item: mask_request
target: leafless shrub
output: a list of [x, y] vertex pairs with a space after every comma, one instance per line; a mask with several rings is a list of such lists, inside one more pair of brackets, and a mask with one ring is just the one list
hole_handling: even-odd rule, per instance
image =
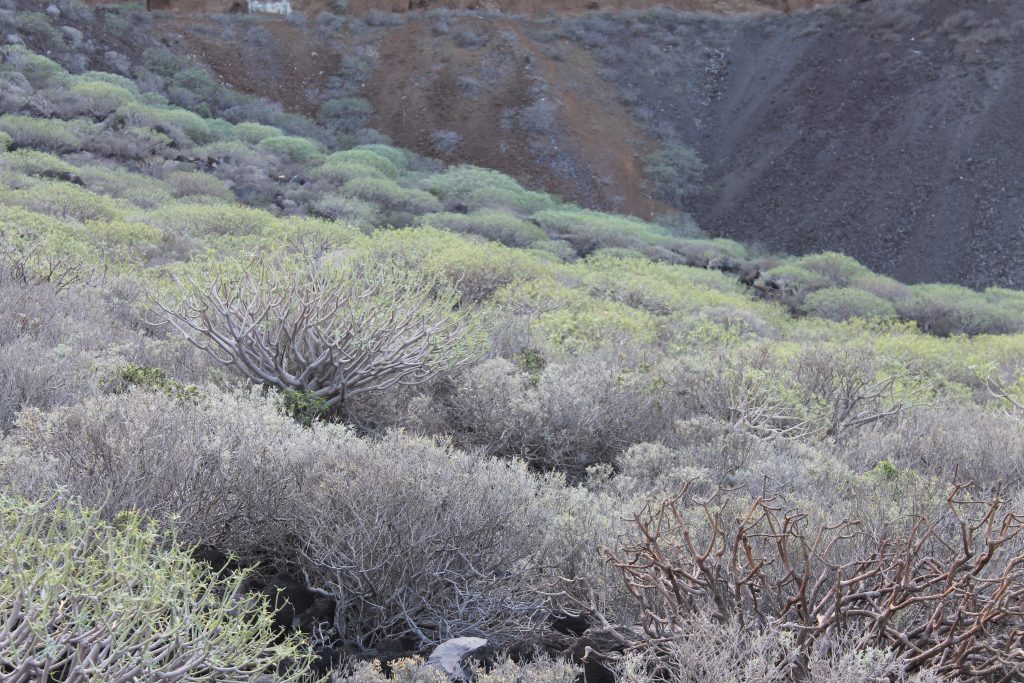
[[472, 352], [471, 326], [465, 314], [452, 313], [457, 297], [451, 285], [442, 278], [414, 271], [402, 271], [392, 264], [373, 262], [333, 267], [316, 264], [295, 269], [262, 261], [251, 264], [242, 275], [222, 274], [208, 286], [192, 281], [182, 284], [181, 301], [173, 303], [155, 302], [163, 323], [168, 323], [222, 364], [232, 366], [253, 381], [275, 387], [313, 393], [324, 401], [326, 408], [343, 407], [345, 401], [367, 392], [381, 391], [397, 384], [410, 385], [425, 382], [441, 372], [464, 363]]
[[[473, 680], [479, 683], [573, 683], [578, 680], [580, 669], [567, 662], [543, 658], [527, 663], [516, 663], [507, 658], [498, 662], [487, 670], [480, 666], [473, 673]], [[446, 683], [449, 679], [440, 670], [418, 658], [408, 658], [389, 663], [395, 677], [388, 677], [383, 671], [379, 661], [362, 662], [349, 671], [335, 673], [332, 683], [388, 683], [397, 680], [407, 683]]]
[[[687, 617], [684, 627], [676, 638], [663, 644], [658, 651], [649, 649], [633, 652], [614, 664], [620, 683], [650, 683], [652, 670], [662, 680], [669, 680], [673, 683], [703, 683], [707, 681], [732, 681], [738, 683], [792, 683], [785, 664], [793, 654], [792, 642], [786, 633], [774, 630], [745, 630], [734, 620], [723, 623], [706, 612], [699, 612]], [[825, 656], [812, 655], [807, 664], [807, 681], [813, 683], [863, 683], [867, 681], [913, 681], [917, 683], [937, 683], [941, 678], [929, 671], [909, 677], [903, 675], [892, 651], [880, 648], [855, 648], [839, 641], [835, 648]]]
[[420, 440], [393, 434], [378, 443], [350, 441], [334, 456], [305, 471], [319, 483], [300, 515], [306, 520], [305, 542], [299, 550], [309, 582], [339, 599], [335, 628], [349, 640], [367, 648], [383, 637], [410, 637], [423, 645], [459, 635], [486, 637], [499, 645], [537, 628], [535, 617], [544, 600], [532, 587], [541, 582], [541, 569], [536, 561], [547, 516], [552, 514], [554, 501], [540, 479], [529, 475], [523, 466], [479, 459]]
[[484, 448], [488, 453], [510, 457], [522, 457], [543, 467], [551, 467], [580, 475], [586, 466], [609, 461], [634, 443], [656, 440], [670, 430], [674, 417], [673, 398], [654, 372], [645, 372], [622, 362], [599, 355], [576, 358], [572, 362], [548, 365], [535, 375], [518, 369], [513, 363], [503, 359], [490, 360], [464, 373], [449, 403], [449, 420], [462, 444]]
[[0, 275], [0, 405], [0, 433], [10, 428], [19, 410], [31, 407], [46, 409], [77, 402], [95, 390], [94, 368], [112, 354], [117, 345], [128, 340], [131, 336], [112, 320], [98, 292], [87, 286], [59, 292], [50, 283], [12, 280]]
[[873, 423], [890, 420], [922, 400], [926, 389], [917, 378], [904, 372], [879, 375], [879, 369], [867, 354], [855, 351], [808, 350], [793, 359], [779, 359], [770, 346], [761, 346], [753, 355], [724, 352], [703, 368], [698, 369], [680, 390], [696, 412], [710, 415], [761, 436], [771, 435], [787, 438], [839, 438]]
[[697, 612], [707, 611], [719, 624], [735, 621], [743, 632], [779, 631], [788, 635], [794, 656], [775, 664], [791, 678], [810, 681], [809, 662], [829, 656], [841, 641], [853, 649], [880, 648], [891, 649], [896, 672], [901, 676], [928, 669], [945, 678], [1010, 680], [1024, 671], [1024, 628], [1024, 549], [1020, 540], [1024, 517], [1009, 510], [998, 489], [989, 500], [974, 498], [968, 486], [956, 485], [949, 491], [944, 514], [913, 516], [906, 524], [869, 531], [853, 520], [815, 522], [777, 496], [763, 495], [744, 506], [719, 493], [688, 508], [688, 489], [646, 508], [634, 518], [640, 539], [608, 555], [642, 608], [643, 637], [630, 649], [653, 654], [655, 676], [663, 662], [672, 662], [672, 649]]
[[383, 638], [410, 638], [424, 645], [458, 635], [479, 635], [502, 644], [538, 627], [536, 616], [546, 598], [534, 588], [544, 583], [542, 567], [536, 558], [542, 549], [547, 521], [556, 508], [557, 487], [518, 464], [481, 459], [423, 440], [392, 434], [373, 442], [356, 437], [346, 426], [324, 423], [305, 429], [278, 411], [273, 400], [205, 390], [205, 396], [185, 400], [136, 389], [125, 393], [103, 396], [45, 414], [37, 410], [25, 411], [0, 451], [0, 483], [32, 495], [58, 487], [112, 517], [120, 510], [139, 510], [176, 530], [183, 542], [210, 544], [241, 557], [293, 572], [337, 602], [333, 625], [345, 641], [368, 650]]
[[60, 353], [46, 345], [26, 339], [20, 339], [11, 344], [0, 345], [0, 434], [12, 426], [19, 411], [29, 407], [48, 409], [77, 401], [87, 396], [94, 387], [88, 359], [77, 353]]
[[901, 467], [910, 468], [923, 474], [932, 474], [949, 482], [957, 477], [971, 480], [983, 486], [993, 486], [1000, 481], [1014, 489], [1024, 485], [1024, 425], [1010, 416], [976, 406], [945, 405], [910, 411], [894, 424], [872, 426], [863, 430], [837, 450], [841, 458], [860, 470], [872, 469], [880, 460], [889, 460]]
[[164, 524], [173, 522], [183, 542], [218, 544], [252, 558], [276, 533], [287, 533], [280, 523], [292, 516], [287, 504], [297, 484], [299, 465], [278, 458], [286, 443], [303, 436], [290, 430], [288, 420], [256, 405], [227, 396], [218, 396], [216, 410], [211, 405], [197, 406], [172, 399], [163, 394], [136, 390], [124, 394], [91, 398], [81, 404], [45, 414], [35, 410], [23, 413], [0, 458], [0, 476], [27, 494], [61, 486], [88, 505], [111, 513], [138, 508]]
[[90, 282], [98, 277], [97, 269], [89, 265], [69, 254], [51, 254], [39, 247], [31, 248], [20, 248], [0, 239], [0, 277], [22, 283], [48, 283], [58, 292], [73, 286]]

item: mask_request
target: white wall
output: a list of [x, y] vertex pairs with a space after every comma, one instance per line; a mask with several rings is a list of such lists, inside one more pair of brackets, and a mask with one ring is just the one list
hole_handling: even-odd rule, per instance
[[272, 13], [286, 15], [290, 15], [291, 11], [291, 5], [290, 0], [248, 0], [248, 10], [250, 13], [255, 12]]

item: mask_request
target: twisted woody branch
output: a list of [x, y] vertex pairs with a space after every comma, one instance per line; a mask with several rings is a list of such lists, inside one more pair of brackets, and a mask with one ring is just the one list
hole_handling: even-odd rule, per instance
[[716, 621], [737, 623], [750, 631], [772, 629], [790, 633], [796, 655], [784, 664], [793, 680], [807, 680], [810, 657], [826, 655], [838, 642], [858, 648], [885, 647], [894, 652], [903, 675], [927, 669], [951, 680], [1019, 680], [1024, 673], [1024, 517], [1009, 511], [999, 489], [986, 498], [975, 498], [966, 484], [953, 486], [940, 514], [914, 516], [897, 525], [869, 532], [861, 522], [849, 520], [817, 524], [776, 496], [764, 495], [741, 507], [720, 492], [707, 501], [694, 501], [688, 485], [678, 496], [649, 505], [633, 519], [639, 534], [637, 542], [607, 554], [641, 608], [641, 620], [626, 649], [670, 660], [673, 640], [687, 637], [687, 625], [695, 613], [710, 613]]

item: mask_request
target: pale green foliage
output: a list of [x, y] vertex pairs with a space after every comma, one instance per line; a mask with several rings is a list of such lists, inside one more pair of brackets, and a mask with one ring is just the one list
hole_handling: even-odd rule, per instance
[[504, 212], [492, 210], [481, 210], [470, 214], [450, 213], [439, 213], [430, 215], [424, 219], [424, 223], [456, 232], [476, 234], [511, 247], [523, 247], [546, 240], [546, 235], [543, 230], [531, 223]]
[[175, 197], [200, 196], [208, 196], [229, 201], [234, 200], [234, 195], [226, 184], [216, 177], [206, 173], [177, 171], [171, 173], [166, 177], [165, 182]]
[[14, 140], [8, 133], [4, 132], [0, 132], [0, 152], [4, 152], [8, 150], [13, 144]]
[[112, 220], [118, 217], [121, 212], [116, 202], [107, 197], [95, 194], [74, 184], [59, 182], [46, 181], [37, 183], [27, 188], [5, 192], [0, 191], [0, 200], [14, 206], [18, 206], [62, 220], [83, 222], [89, 220]]
[[894, 318], [897, 314], [896, 307], [889, 301], [863, 290], [850, 287], [829, 287], [812, 292], [805, 297], [802, 307], [808, 313], [832, 320], [842, 321], [852, 318]]
[[397, 178], [399, 174], [399, 168], [387, 157], [365, 148], [336, 152], [326, 157], [325, 163], [354, 164], [372, 168], [380, 175], [393, 179]]
[[178, 130], [193, 142], [199, 144], [211, 142], [214, 138], [210, 126], [206, 120], [194, 113], [180, 109], [160, 108], [137, 103], [130, 103], [117, 108], [116, 115], [130, 125], [149, 128], [172, 127]]
[[399, 172], [404, 172], [408, 167], [410, 163], [410, 159], [415, 156], [411, 152], [384, 144], [368, 144], [356, 147], [355, 150], [363, 150], [372, 152], [389, 160]]
[[669, 237], [662, 227], [633, 218], [576, 209], [552, 209], [539, 212], [532, 217], [550, 237], [569, 240], [580, 254], [588, 254], [600, 246], [632, 246], [638, 244], [655, 244], [664, 243]]
[[87, 80], [73, 84], [69, 91], [83, 103], [83, 113], [96, 117], [105, 117], [119, 108], [136, 100], [136, 94], [124, 86], [96, 80]]
[[338, 159], [331, 155], [323, 164], [310, 171], [310, 176], [315, 179], [326, 181], [332, 184], [341, 185], [356, 178], [368, 177], [373, 178], [383, 178], [386, 176], [376, 167], [348, 159]]
[[335, 221], [341, 221], [355, 226], [370, 227], [379, 222], [380, 218], [380, 212], [377, 206], [373, 203], [352, 197], [334, 194], [328, 194], [320, 197], [311, 205], [311, 212], [315, 215]]
[[[235, 573], [220, 577], [190, 558], [186, 549], [171, 543], [137, 515], [127, 513], [112, 523], [102, 521], [96, 512], [54, 500], [32, 502], [0, 492], [0, 542], [6, 550], [0, 558], [0, 612], [6, 616], [0, 624], [0, 655], [6, 681], [27, 683], [61, 670], [72, 672], [59, 679], [72, 682], [92, 680], [127, 681], [141, 678], [183, 682], [217, 680], [255, 683], [268, 673], [276, 673], [278, 681], [300, 681], [311, 656], [295, 637], [279, 638], [264, 599], [237, 596], [245, 575]], [[291, 672], [278, 670], [288, 662]]]
[[275, 219], [268, 213], [238, 204], [178, 204], [165, 206], [149, 214], [146, 221], [164, 230], [185, 233], [193, 236], [228, 235], [258, 235], [271, 226]]
[[364, 177], [358, 177], [347, 182], [341, 189], [341, 193], [359, 199], [377, 204], [387, 211], [399, 211], [417, 215], [440, 211], [442, 205], [433, 195], [420, 190], [405, 188], [386, 178]]
[[4, 113], [0, 118], [0, 130], [8, 135], [18, 147], [28, 147], [57, 152], [68, 152], [82, 148], [82, 141], [75, 124], [56, 119], [45, 119]]
[[0, 70], [5, 71], [9, 69], [16, 71], [25, 77], [34, 88], [43, 88], [55, 85], [67, 78], [67, 73], [59, 64], [20, 45], [7, 45], [0, 48], [3, 57], [0, 61]]
[[913, 285], [907, 297], [897, 302], [897, 309], [903, 317], [916, 321], [922, 330], [939, 335], [948, 335], [960, 332], [968, 334], [1017, 332], [1024, 329], [1024, 319], [1011, 308], [988, 301], [982, 294], [961, 286], [942, 284]]
[[62, 160], [58, 155], [29, 149], [20, 149], [16, 151], [0, 155], [0, 169], [11, 172], [20, 173], [31, 176], [37, 176], [47, 173], [74, 173], [77, 169], [70, 164]]
[[89, 190], [97, 194], [125, 200], [140, 208], [153, 209], [171, 200], [171, 195], [165, 183], [156, 178], [138, 173], [100, 166], [88, 166], [76, 170]]
[[283, 136], [283, 132], [279, 128], [262, 124], [251, 122], [243, 122], [234, 125], [233, 130], [234, 134], [238, 139], [248, 143], [256, 144], [267, 138]]
[[278, 135], [263, 138], [258, 144], [259, 148], [270, 152], [285, 160], [300, 163], [307, 162], [320, 154], [320, 147], [314, 141], [296, 136]]
[[436, 194], [443, 200], [454, 199], [459, 199], [479, 189], [494, 188], [512, 192], [519, 192], [524, 190], [519, 183], [509, 176], [496, 171], [470, 166], [454, 166], [443, 173], [432, 176], [425, 180], [424, 188]]

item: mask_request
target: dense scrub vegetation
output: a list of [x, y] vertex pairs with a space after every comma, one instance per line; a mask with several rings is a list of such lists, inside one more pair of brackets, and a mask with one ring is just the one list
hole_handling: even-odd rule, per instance
[[[180, 630], [209, 644], [181, 681], [215, 670], [222, 681], [332, 673], [337, 681], [380, 681], [388, 672], [363, 660], [421, 654], [451, 636], [481, 636], [517, 660], [498, 659], [480, 680], [571, 681], [585, 651], [590, 675], [605, 666], [625, 681], [815, 681], [1013, 679], [1024, 671], [1020, 624], [1024, 586], [1024, 425], [1021, 421], [1024, 293], [899, 284], [837, 254], [759, 260], [735, 242], [694, 237], [691, 230], [581, 210], [489, 170], [441, 165], [384, 144], [305, 137], [266, 123], [232, 122], [181, 109], [145, 85], [99, 71], [74, 75], [22, 46], [0, 49], [0, 469], [0, 537], [26, 561], [0, 564], [2, 625], [36, 639], [0, 637], [0, 673], [21, 675], [29, 646], [34, 667], [69, 681], [107, 629], [128, 654], [108, 666], [179, 667]], [[39, 583], [76, 587], [86, 606], [17, 599]], [[435, 680], [437, 672], [415, 659], [402, 659], [390, 670], [403, 680]], [[130, 598], [139, 602], [130, 620], [110, 622], [95, 615]], [[309, 605], [272, 589], [284, 575], [301, 583]], [[134, 660], [129, 653], [154, 645], [166, 660]]]

